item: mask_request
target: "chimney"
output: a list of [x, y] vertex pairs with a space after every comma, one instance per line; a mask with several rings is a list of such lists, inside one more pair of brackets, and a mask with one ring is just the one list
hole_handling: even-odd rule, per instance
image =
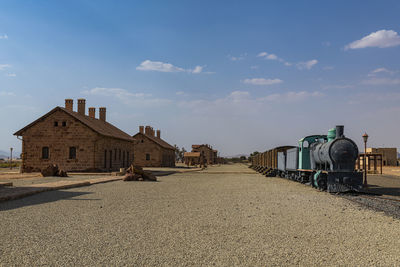
[[159, 130], [157, 130], [157, 138], [161, 139], [161, 131]]
[[73, 111], [73, 99], [65, 99], [65, 108], [70, 111]]
[[89, 107], [89, 117], [94, 118], [95, 118], [95, 116], [96, 108], [94, 107]]
[[85, 115], [85, 104], [86, 100], [84, 99], [78, 99], [78, 113], [81, 115]]
[[99, 110], [99, 118], [100, 120], [105, 122], [106, 120], [106, 108], [104, 107], [100, 107]]
[[151, 128], [152, 132], [152, 136], [155, 137], [155, 132], [152, 126]]
[[150, 126], [146, 126], [145, 129], [145, 134], [151, 136], [152, 135], [151, 128]]
[[344, 126], [342, 125], [337, 125], [336, 128], [336, 138], [343, 138], [344, 136]]
[[142, 134], [144, 134], [144, 126], [139, 126], [139, 132]]

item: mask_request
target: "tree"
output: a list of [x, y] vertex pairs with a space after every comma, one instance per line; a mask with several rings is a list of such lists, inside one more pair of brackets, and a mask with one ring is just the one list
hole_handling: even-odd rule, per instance
[[187, 152], [183, 146], [180, 152], [179, 157], [182, 163], [184, 163], [184, 154]]
[[179, 147], [175, 144], [174, 146], [175, 152], [175, 161], [178, 162], [180, 158], [180, 151]]

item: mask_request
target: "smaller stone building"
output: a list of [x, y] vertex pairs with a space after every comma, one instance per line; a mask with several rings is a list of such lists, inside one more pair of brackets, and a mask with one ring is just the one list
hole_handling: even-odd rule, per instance
[[213, 149], [210, 145], [206, 144], [202, 144], [200, 145], [192, 145], [192, 152], [199, 152], [203, 154], [204, 156], [205, 162], [209, 165], [213, 164], [217, 164], [218, 155], [218, 151]]
[[366, 152], [369, 153], [382, 154], [383, 167], [384, 166], [397, 166], [397, 148], [367, 148]]
[[157, 129], [157, 136], [154, 130], [151, 126], [139, 126], [139, 132], [132, 137], [135, 139], [135, 145], [134, 152], [135, 156], [134, 160], [134, 164], [139, 166], [146, 167], [175, 167], [175, 148], [166, 142], [161, 138], [161, 131]]
[[184, 155], [184, 160], [186, 165], [189, 166], [201, 165], [204, 164], [204, 153], [200, 152], [185, 152]]

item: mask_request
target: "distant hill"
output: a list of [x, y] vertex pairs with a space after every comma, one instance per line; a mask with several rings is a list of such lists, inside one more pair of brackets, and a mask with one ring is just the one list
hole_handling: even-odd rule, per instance
[[[10, 151], [6, 151], [0, 150], [0, 158], [7, 159], [8, 159], [10, 155]], [[13, 151], [13, 158], [16, 158], [20, 156], [21, 152], [17, 151]]]
[[236, 154], [238, 155], [224, 156], [227, 158], [240, 158], [241, 156], [245, 156], [246, 158], [250, 156], [246, 154]]

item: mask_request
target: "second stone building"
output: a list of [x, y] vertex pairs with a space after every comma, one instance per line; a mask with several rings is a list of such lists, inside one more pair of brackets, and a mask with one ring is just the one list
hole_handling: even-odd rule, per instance
[[151, 126], [139, 126], [139, 132], [132, 137], [135, 139], [134, 154], [134, 164], [138, 166], [147, 167], [175, 167], [175, 148], [166, 142], [161, 138], [161, 131], [158, 129], [156, 133]]

